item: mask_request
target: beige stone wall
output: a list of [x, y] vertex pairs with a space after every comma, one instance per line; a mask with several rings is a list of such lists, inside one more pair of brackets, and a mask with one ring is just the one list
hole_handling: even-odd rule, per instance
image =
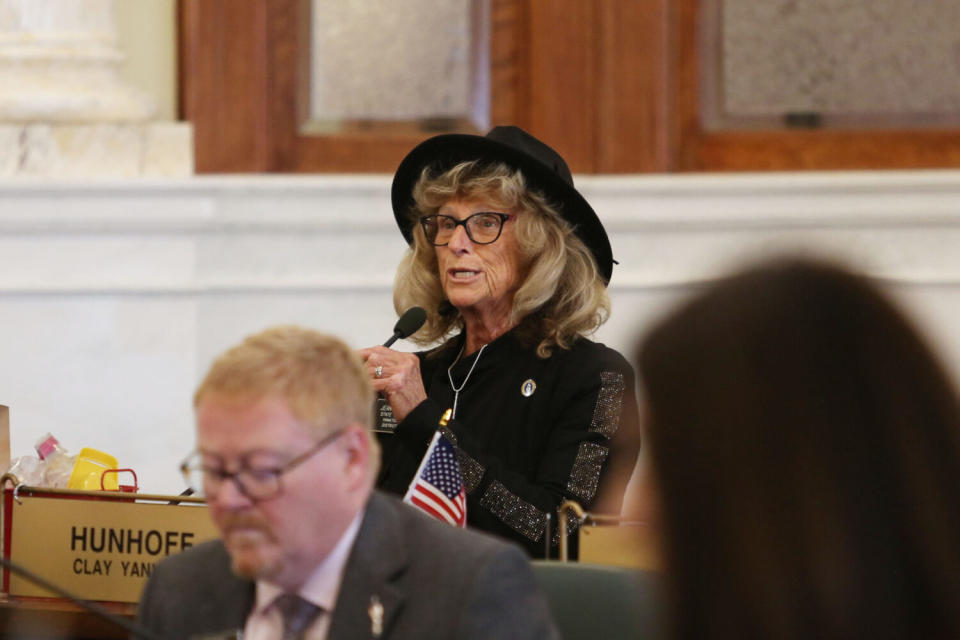
[[176, 117], [177, 88], [176, 75], [176, 39], [175, 0], [115, 0], [114, 9], [119, 45], [126, 57], [121, 70], [123, 81], [152, 96], [158, 108], [156, 118], [161, 121], [172, 120]]

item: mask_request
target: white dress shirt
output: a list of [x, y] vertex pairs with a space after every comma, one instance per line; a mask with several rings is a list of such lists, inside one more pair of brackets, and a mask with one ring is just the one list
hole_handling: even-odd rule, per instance
[[[297, 595], [320, 607], [321, 611], [307, 629], [304, 636], [306, 640], [326, 640], [333, 610], [335, 606], [347, 559], [355, 541], [364, 512], [362, 510], [350, 524], [331, 552], [307, 579]], [[274, 601], [284, 590], [266, 581], [257, 581], [254, 607], [247, 619], [242, 638], [246, 640], [276, 640], [282, 637], [283, 623], [280, 613], [273, 605]]]

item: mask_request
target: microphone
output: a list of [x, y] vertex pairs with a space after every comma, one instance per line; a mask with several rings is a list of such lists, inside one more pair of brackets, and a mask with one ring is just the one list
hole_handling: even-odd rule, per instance
[[[389, 347], [399, 338], [405, 338], [416, 332], [426, 321], [426, 312], [422, 307], [414, 306], [405, 311], [395, 324], [393, 334], [382, 346]], [[393, 414], [391, 407], [382, 393], [378, 393], [374, 405], [374, 432], [391, 434], [396, 430], [398, 423]]]
[[93, 613], [103, 619], [107, 620], [129, 632], [133, 638], [143, 638], [149, 640], [163, 640], [162, 638], [149, 630], [110, 612], [105, 608], [93, 602], [85, 600], [52, 583], [29, 570], [15, 563], [4, 557], [0, 557], [0, 566], [25, 578], [30, 582], [47, 590]]
[[427, 317], [426, 312], [422, 307], [415, 306], [408, 309], [398, 320], [393, 329], [393, 334], [382, 346], [389, 347], [398, 339], [403, 339], [408, 337], [420, 329], [425, 322]]
[[[191, 496], [196, 491], [191, 487], [189, 487], [183, 491], [178, 495], [182, 496]], [[166, 504], [173, 505], [177, 505], [182, 502], [179, 500], [171, 500]]]

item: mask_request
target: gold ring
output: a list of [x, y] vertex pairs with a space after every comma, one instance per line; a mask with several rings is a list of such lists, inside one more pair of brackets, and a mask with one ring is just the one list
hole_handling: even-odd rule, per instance
[[376, 378], [381, 378], [383, 374], [383, 365], [379, 365], [375, 367], [374, 373]]

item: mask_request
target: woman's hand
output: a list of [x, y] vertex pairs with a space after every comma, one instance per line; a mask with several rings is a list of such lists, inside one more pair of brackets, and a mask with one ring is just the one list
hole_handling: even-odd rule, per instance
[[365, 363], [375, 390], [383, 394], [390, 405], [397, 422], [401, 421], [418, 405], [427, 398], [419, 367], [419, 360], [415, 354], [397, 351], [380, 346], [358, 350]]

